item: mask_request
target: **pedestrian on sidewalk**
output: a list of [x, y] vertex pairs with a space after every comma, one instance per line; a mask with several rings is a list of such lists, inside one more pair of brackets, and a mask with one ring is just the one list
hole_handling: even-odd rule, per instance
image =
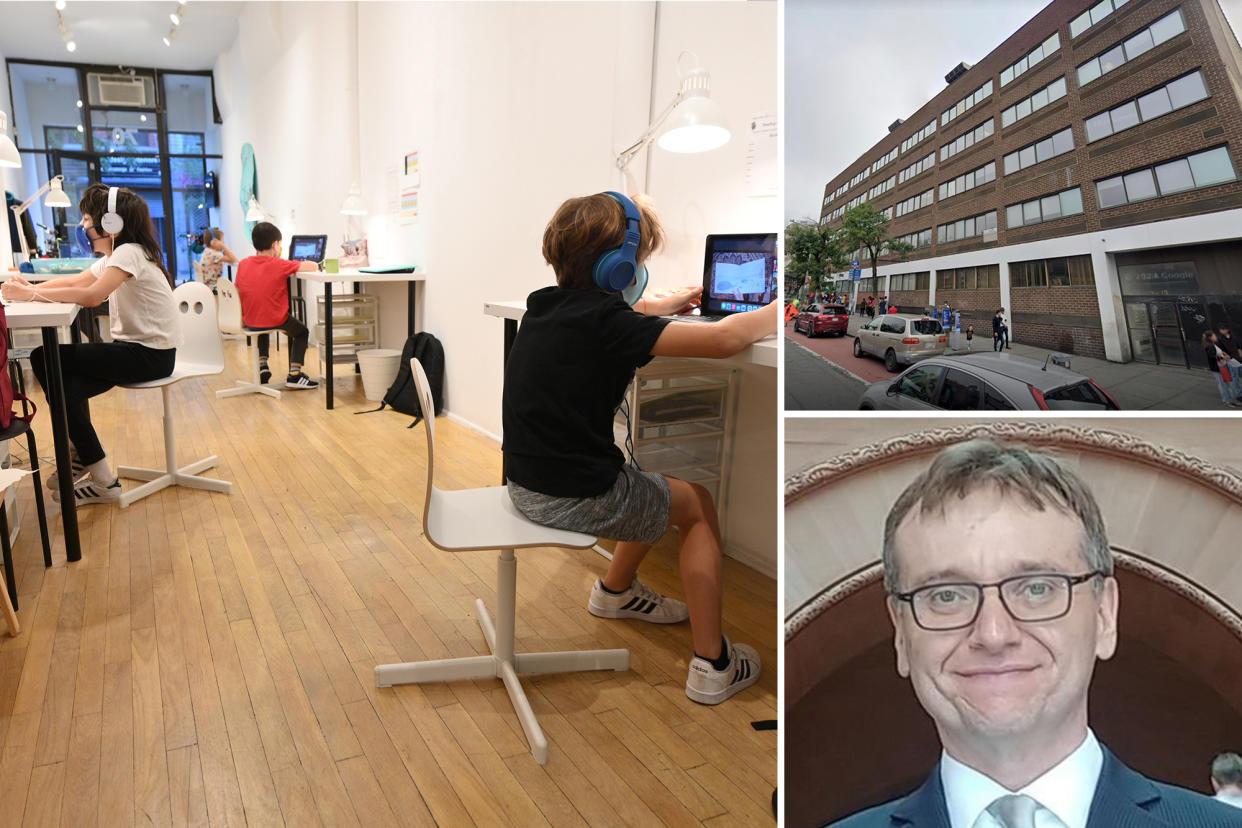
[[1234, 375], [1228, 364], [1229, 356], [1219, 347], [1217, 334], [1209, 330], [1202, 335], [1202, 342], [1209, 370], [1213, 372], [1222, 401], [1223, 405], [1234, 408], [1242, 407], [1242, 403], [1233, 395], [1231, 387]]
[[1010, 349], [1009, 327], [1005, 309], [1002, 307], [999, 312], [1000, 318], [1000, 327], [1002, 343], [1001, 350]]
[[992, 319], [993, 341], [993, 348], [994, 352], [1000, 350], [1001, 342], [1001, 327], [1002, 309], [998, 309], [995, 313]]
[[968, 325], [965, 336], [967, 348], [968, 351], [972, 350], [972, 346], [974, 330], [973, 325]]
[[1229, 367], [1232, 377], [1232, 390], [1235, 398], [1242, 400], [1242, 351], [1240, 351], [1238, 340], [1232, 337], [1230, 328], [1227, 323], [1218, 325], [1218, 345], [1226, 354], [1229, 358]]

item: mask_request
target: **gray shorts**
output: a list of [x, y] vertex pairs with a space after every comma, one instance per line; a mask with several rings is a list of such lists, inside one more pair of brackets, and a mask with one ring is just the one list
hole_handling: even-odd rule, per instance
[[547, 526], [597, 535], [606, 539], [654, 544], [662, 538], [669, 524], [671, 493], [667, 479], [659, 473], [636, 471], [627, 466], [622, 469], [610, 490], [598, 496], [582, 498], [552, 496], [531, 491], [512, 482], [508, 484], [510, 498], [519, 512], [532, 521]]

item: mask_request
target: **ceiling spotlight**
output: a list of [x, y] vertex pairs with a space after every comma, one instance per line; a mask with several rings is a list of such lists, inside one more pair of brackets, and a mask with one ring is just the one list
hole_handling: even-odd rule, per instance
[[56, 0], [55, 5], [55, 9], [58, 11], [63, 11], [66, 6], [65, 0]]
[[68, 51], [72, 53], [76, 50], [76, 42], [72, 39], [68, 39], [65, 44]]
[[67, 50], [71, 52], [75, 51], [76, 45], [71, 33], [64, 25], [59, 7], [57, 11], [58, 25], [58, 29], [60, 33]]
[[83, 107], [83, 103], [81, 99], [77, 99], [76, 104], [77, 108], [81, 109]]
[[180, 25], [183, 16], [185, 12], [185, 3], [180, 3], [174, 13], [170, 13], [169, 17], [174, 26]]
[[176, 27], [173, 27], [167, 35], [162, 38], [163, 42], [165, 46], [171, 47], [173, 41], [176, 39], [178, 31]]

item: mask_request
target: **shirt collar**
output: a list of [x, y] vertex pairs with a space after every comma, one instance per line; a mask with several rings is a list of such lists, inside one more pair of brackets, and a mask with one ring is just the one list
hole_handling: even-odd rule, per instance
[[951, 828], [972, 828], [982, 812], [997, 798], [1012, 793], [1028, 794], [1054, 814], [1069, 828], [1086, 828], [1088, 815], [1103, 764], [1103, 751], [1093, 733], [1088, 729], [1085, 739], [1070, 755], [1019, 791], [1010, 791], [986, 775], [962, 763], [942, 750], [940, 771]]

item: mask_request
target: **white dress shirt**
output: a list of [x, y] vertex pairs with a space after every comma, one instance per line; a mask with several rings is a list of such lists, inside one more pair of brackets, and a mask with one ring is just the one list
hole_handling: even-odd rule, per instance
[[998, 798], [1013, 793], [1027, 794], [1041, 804], [1035, 815], [1035, 828], [1086, 828], [1088, 815], [1103, 763], [1103, 750], [1089, 729], [1083, 741], [1069, 756], [1019, 791], [1010, 791], [986, 775], [956, 760], [946, 752], [942, 752], [940, 771], [951, 828], [999, 828], [1000, 823], [985, 810]]
[[1217, 800], [1233, 806], [1234, 807], [1242, 809], [1242, 794], [1233, 793], [1224, 791], [1218, 793], [1213, 797]]

